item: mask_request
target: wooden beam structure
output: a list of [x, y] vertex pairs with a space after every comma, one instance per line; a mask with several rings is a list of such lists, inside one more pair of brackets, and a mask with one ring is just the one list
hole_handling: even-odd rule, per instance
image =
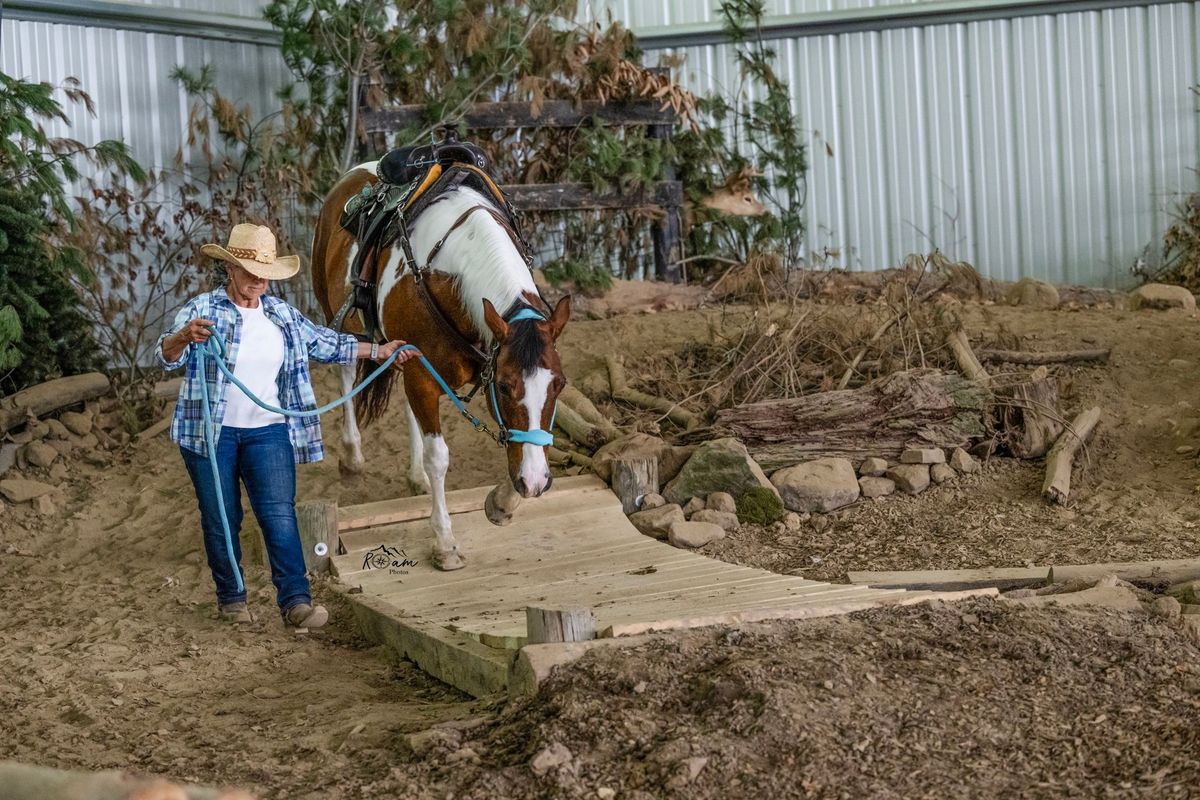
[[1116, 562], [1075, 565], [1052, 565], [1028, 567], [905, 571], [855, 571], [847, 573], [850, 584], [880, 588], [949, 591], [991, 587], [998, 588], [1015, 588], [1050, 582], [1061, 582], [1071, 580], [1097, 580], [1110, 574], [1132, 582], [1147, 582], [1171, 584], [1200, 578], [1200, 559], [1178, 559], [1140, 562]]
[[[676, 113], [668, 106], [652, 102], [610, 104], [589, 100], [578, 103], [566, 100], [546, 100], [536, 112], [530, 102], [495, 102], [474, 104], [455, 119], [443, 119], [442, 122], [458, 121], [468, 128], [481, 130], [548, 127], [555, 128], [575, 127], [596, 118], [613, 125], [641, 125], [672, 124]], [[431, 118], [425, 105], [417, 104], [361, 111], [361, 119], [367, 133], [388, 133], [409, 128], [423, 127], [438, 121]]]

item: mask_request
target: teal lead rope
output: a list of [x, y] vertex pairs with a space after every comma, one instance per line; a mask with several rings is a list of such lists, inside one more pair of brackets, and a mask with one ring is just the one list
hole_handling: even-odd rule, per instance
[[[233, 373], [226, 363], [224, 342], [215, 334], [193, 351], [200, 376], [205, 442], [217, 496], [228, 558], [236, 579], [239, 593], [245, 591], [240, 568], [233, 549], [232, 536], [226, 511], [213, 435], [214, 427], [205, 367], [206, 358], [212, 358], [217, 368], [240, 390], [258, 406], [268, 411], [290, 417], [308, 417], [321, 415], [338, 407], [352, 399], [387, 370], [402, 351], [417, 351], [419, 360], [459, 412], [478, 430], [492, 436], [500, 443], [530, 444], [547, 446], [553, 443], [553, 437], [549, 430], [533, 429], [525, 431], [505, 428], [496, 398], [494, 381], [490, 382], [489, 393], [495, 415], [501, 429], [500, 436], [493, 435], [484, 422], [470, 413], [463, 402], [414, 345], [404, 345], [398, 348], [357, 386], [347, 394], [318, 408], [302, 411], [283, 409], [264, 402], [250, 391]], [[522, 309], [509, 322], [535, 318], [542, 320], [546, 319], [531, 309]], [[556, 412], [555, 405], [550, 426], [552, 431]]]

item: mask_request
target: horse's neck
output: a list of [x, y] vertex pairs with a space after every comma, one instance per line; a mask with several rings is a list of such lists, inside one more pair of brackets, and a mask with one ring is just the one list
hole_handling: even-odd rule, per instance
[[[502, 314], [518, 303], [526, 292], [537, 293], [528, 268], [508, 233], [491, 214], [479, 211], [469, 215], [449, 237], [435, 258], [432, 270], [452, 276], [458, 298], [478, 334], [488, 344], [493, 337], [484, 320], [483, 300], [488, 300]], [[433, 203], [419, 218], [412, 232], [412, 243], [417, 257], [422, 260], [465, 211], [475, 205], [491, 205], [484, 197], [474, 190], [462, 188]]]

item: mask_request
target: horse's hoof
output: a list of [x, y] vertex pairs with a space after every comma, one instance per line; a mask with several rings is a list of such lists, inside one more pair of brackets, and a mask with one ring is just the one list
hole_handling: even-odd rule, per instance
[[418, 481], [411, 478], [411, 477], [406, 479], [407, 486], [411, 495], [419, 495], [428, 494], [430, 490], [427, 480]]
[[495, 488], [486, 496], [484, 509], [487, 519], [493, 524], [499, 526], [506, 526], [512, 522], [512, 513], [499, 510], [494, 502]]
[[344, 477], [355, 477], [360, 475], [364, 472], [365, 462], [362, 458], [356, 459], [346, 456], [339, 458], [338, 464], [339, 474]]
[[435, 548], [433, 552], [433, 565], [438, 569], [444, 571], [452, 571], [464, 568], [466, 565], [466, 558], [456, 546], [448, 551]]

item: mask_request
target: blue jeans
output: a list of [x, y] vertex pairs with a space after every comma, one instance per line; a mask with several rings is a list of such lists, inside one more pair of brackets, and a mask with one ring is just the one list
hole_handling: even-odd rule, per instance
[[[243, 516], [239, 483], [245, 486], [252, 508], [262, 530], [281, 613], [300, 603], [312, 603], [294, 507], [296, 481], [294, 455], [285, 422], [258, 428], [221, 427], [216, 447], [218, 468], [234, 552], [244, 581], [239, 536]], [[198, 498], [205, 549], [220, 605], [246, 601], [246, 593], [238, 591], [237, 580], [228, 556], [212, 471], [208, 458], [181, 447], [183, 459]]]

